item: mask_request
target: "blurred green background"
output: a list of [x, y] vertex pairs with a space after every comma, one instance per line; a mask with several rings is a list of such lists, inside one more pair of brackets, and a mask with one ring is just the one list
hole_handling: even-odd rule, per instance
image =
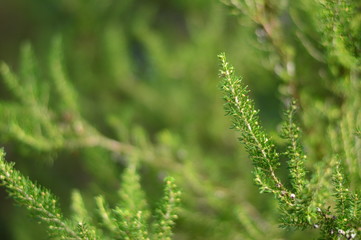
[[[271, 195], [260, 195], [252, 180], [252, 165], [237, 140], [237, 135], [230, 129], [231, 123], [224, 113], [222, 96], [219, 90], [218, 65], [217, 55], [223, 51], [251, 90], [251, 94], [261, 112], [261, 120], [268, 131], [274, 136], [280, 122], [282, 105], [279, 92], [282, 81], [274, 72], [267, 43], [258, 26], [245, 17], [236, 16], [221, 2], [214, 0], [57, 0], [3, 0], [0, 9], [0, 60], [9, 64], [16, 72], [19, 67], [19, 54], [21, 46], [28, 41], [32, 45], [40, 67], [39, 82], [48, 82], [48, 53], [53, 39], [58, 36], [63, 38], [64, 60], [68, 78], [77, 93], [81, 114], [98, 131], [109, 138], [134, 145], [144, 150], [140, 172], [151, 206], [161, 195], [161, 179], [166, 175], [174, 175], [183, 192], [183, 209], [175, 231], [175, 239], [297, 239], [305, 239], [303, 234], [278, 229], [277, 207]], [[7, 160], [16, 162], [16, 167], [32, 179], [52, 190], [60, 199], [64, 211], [69, 212], [70, 194], [74, 188], [81, 190], [90, 210], [94, 207], [93, 197], [102, 193], [114, 203], [120, 175], [125, 166], [126, 156], [95, 147], [64, 149], [48, 152], [34, 149], [3, 133], [0, 139], [7, 153]], [[2, 188], [0, 194], [0, 239], [48, 239], [44, 227], [29, 219], [24, 209], [14, 206]], [[14, 97], [4, 83], [0, 80], [0, 98], [4, 101], [13, 101]], [[308, 57], [301, 54], [300, 61], [307, 61]], [[284, 22], [289, 20], [286, 13]], [[293, 29], [291, 23], [286, 27]]]

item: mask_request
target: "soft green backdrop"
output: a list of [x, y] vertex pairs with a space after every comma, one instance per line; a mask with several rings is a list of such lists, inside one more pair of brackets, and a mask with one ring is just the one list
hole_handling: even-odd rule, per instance
[[[277, 74], [278, 58], [261, 28], [246, 17], [236, 14], [220, 2], [213, 0], [154, 0], [148, 1], [132, 0], [45, 0], [3, 0], [0, 9], [0, 59], [9, 64], [16, 72], [19, 67], [19, 54], [21, 46], [27, 42], [33, 46], [40, 67], [39, 84], [49, 82], [48, 61], [49, 50], [54, 38], [61, 36], [63, 40], [63, 55], [69, 81], [75, 89], [82, 116], [103, 135], [118, 141], [132, 144], [142, 149], [144, 159], [140, 173], [151, 205], [161, 194], [161, 179], [168, 174], [174, 176], [183, 191], [183, 210], [175, 230], [175, 239], [293, 239], [304, 239], [304, 235], [279, 229], [277, 223], [277, 207], [272, 196], [259, 194], [253, 183], [251, 174], [252, 166], [243, 150], [237, 142], [237, 135], [229, 129], [230, 121], [224, 115], [222, 96], [219, 90], [218, 63], [217, 54], [226, 52], [229, 60], [252, 90], [252, 96], [261, 110], [261, 120], [272, 135], [276, 133], [282, 114], [282, 94], [285, 88], [284, 79]], [[65, 213], [69, 210], [70, 192], [75, 188], [81, 190], [90, 209], [94, 206], [93, 197], [104, 193], [111, 201], [119, 184], [119, 176], [124, 168], [124, 155], [97, 147], [89, 147], [70, 149], [59, 149], [49, 152], [33, 148], [6, 133], [6, 122], [0, 140], [7, 153], [7, 160], [16, 162], [16, 167], [32, 179], [52, 190], [60, 199]], [[294, 12], [285, 11], [280, 18], [290, 36], [284, 36], [298, 51], [295, 60], [299, 65], [308, 63], [309, 69], [297, 69], [301, 85], [311, 84], [310, 88], [317, 89], [321, 83], [312, 80], [317, 64], [294, 35], [297, 19], [301, 19], [306, 33], [314, 36], [313, 43], [318, 40], [306, 11], [308, 7], [299, 1], [290, 4]], [[13, 205], [2, 189], [0, 195], [0, 239], [47, 239], [44, 227], [38, 225], [26, 216], [26, 211]], [[14, 97], [0, 80], [0, 98], [4, 101], [13, 101]], [[65, 118], [60, 121], [67, 121], [72, 115], [62, 108], [53, 110]], [[56, 99], [52, 99], [49, 107], [56, 106]]]

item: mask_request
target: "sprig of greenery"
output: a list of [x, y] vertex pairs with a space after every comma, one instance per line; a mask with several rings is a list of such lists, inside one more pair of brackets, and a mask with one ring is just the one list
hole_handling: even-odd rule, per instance
[[26, 177], [13, 168], [14, 164], [5, 162], [3, 149], [0, 149], [0, 179], [1, 183], [6, 189], [10, 197], [13, 198], [16, 203], [27, 208], [31, 214], [33, 216], [37, 218], [42, 222], [48, 225], [48, 229], [50, 236], [61, 239], [83, 239], [64, 218], [59, 208], [56, 197], [48, 190], [33, 183]]
[[[226, 62], [225, 54], [219, 56], [221, 64], [222, 89], [225, 95], [225, 107], [227, 114], [231, 116], [233, 121], [233, 127], [241, 133], [241, 141], [245, 146], [255, 167], [253, 174], [261, 192], [272, 192], [279, 201], [279, 208], [282, 214], [281, 227], [302, 229], [311, 228], [321, 229], [322, 239], [353, 239], [360, 234], [359, 223], [359, 194], [355, 191], [350, 190], [350, 186], [343, 169], [341, 161], [335, 159], [335, 155], [330, 154], [330, 164], [321, 170], [325, 171], [312, 173], [312, 181], [307, 181], [304, 163], [306, 158], [300, 136], [300, 129], [295, 122], [296, 103], [292, 102], [285, 114], [282, 131], [282, 137], [288, 141], [287, 150], [282, 154], [288, 158], [289, 173], [292, 190], [281, 185], [276, 175], [275, 169], [280, 165], [275, 146], [266, 135], [264, 129], [260, 127], [258, 113], [254, 108], [254, 103], [247, 95], [249, 91], [240, 78], [235, 77], [233, 67]], [[324, 192], [329, 190], [326, 186], [331, 186], [333, 190], [333, 196]], [[313, 191], [319, 187], [319, 191]]]
[[240, 140], [245, 143], [245, 147], [251, 158], [255, 167], [254, 172], [256, 184], [260, 186], [261, 192], [271, 192], [291, 206], [292, 204], [292, 195], [286, 190], [281, 181], [276, 175], [275, 171], [279, 166], [279, 154], [276, 150], [275, 145], [270, 138], [265, 132], [260, 124], [258, 114], [259, 111], [255, 109], [253, 101], [248, 96], [249, 91], [246, 86], [244, 86], [241, 79], [236, 77], [233, 67], [229, 65], [224, 54], [220, 54], [219, 57], [221, 64], [220, 76], [223, 78], [222, 89], [225, 94], [225, 109], [228, 115], [232, 116], [233, 124], [233, 128], [240, 132], [241, 136]]
[[249, 91], [240, 78], [236, 77], [233, 67], [227, 62], [224, 54], [219, 55], [221, 63], [221, 68], [220, 75], [223, 79], [222, 85], [222, 89], [225, 95], [225, 109], [228, 115], [232, 116], [233, 124], [233, 128], [240, 132], [241, 136], [240, 140], [244, 145], [253, 163], [255, 168], [253, 172], [256, 184], [259, 186], [261, 192], [270, 192], [279, 200], [284, 226], [290, 226], [303, 229], [309, 227], [313, 217], [312, 210], [309, 210], [309, 193], [305, 189], [307, 182], [305, 179], [305, 171], [303, 163], [305, 156], [302, 151], [299, 140], [300, 136], [298, 127], [294, 122], [294, 118], [295, 104], [291, 105], [290, 109], [285, 113], [286, 117], [283, 129], [283, 135], [290, 142], [285, 154], [289, 159], [289, 164], [291, 183], [294, 189], [290, 190], [284, 186], [276, 175], [276, 170], [280, 165], [279, 154], [276, 149], [275, 145], [267, 135], [259, 122], [258, 111], [255, 109], [253, 101], [248, 96]]
[[113, 211], [116, 222], [118, 226], [120, 237], [122, 239], [137, 239], [144, 240], [149, 239], [149, 235], [147, 227], [147, 222], [149, 221], [150, 213], [145, 197], [145, 194], [141, 188], [140, 182], [140, 178], [136, 171], [138, 159], [135, 155], [133, 155], [127, 168], [122, 176], [122, 183], [119, 192], [120, 201]]
[[306, 175], [304, 164], [306, 157], [305, 153], [303, 152], [303, 148], [301, 144], [300, 137], [301, 134], [300, 129], [295, 122], [295, 112], [297, 108], [295, 100], [291, 102], [289, 109], [285, 113], [283, 126], [282, 131], [282, 137], [288, 141], [287, 151], [283, 154], [290, 158], [288, 162], [289, 167], [291, 182], [292, 186], [296, 192], [297, 195], [302, 194], [307, 184]]
[[179, 207], [180, 199], [181, 194], [177, 187], [173, 178], [169, 177], [164, 180], [166, 185], [164, 191], [164, 196], [157, 209], [155, 218], [156, 220], [153, 226], [153, 239], [162, 240], [168, 240], [172, 239], [172, 228], [175, 224], [175, 220], [178, 218], [176, 212], [177, 208]]
[[[153, 239], [159, 239], [166, 240], [171, 239], [173, 227], [177, 218], [177, 214], [180, 198], [180, 193], [175, 184], [173, 178], [165, 178], [164, 196], [158, 207], [155, 211], [155, 216], [150, 225], [149, 221], [150, 213], [148, 209], [144, 194], [141, 189], [139, 181], [139, 176], [134, 165], [130, 165], [126, 170], [122, 178], [123, 182], [120, 192], [120, 201], [114, 209], [110, 209], [103, 196], [96, 197], [97, 209], [100, 219], [99, 226], [92, 224], [93, 220], [84, 203], [81, 195], [79, 191], [74, 191], [72, 195], [72, 206], [73, 214], [70, 219], [64, 218], [58, 206], [56, 197], [48, 190], [33, 183], [26, 177], [13, 168], [14, 164], [8, 163], [4, 160], [4, 151], [0, 148], [0, 178], [1, 184], [5, 187], [8, 192], [10, 197], [18, 204], [27, 208], [33, 216], [48, 226], [49, 236], [55, 239], [72, 239], [83, 240], [108, 239], [137, 240], [149, 240], [151, 235]], [[102, 231], [101, 227], [105, 227], [106, 231]]]

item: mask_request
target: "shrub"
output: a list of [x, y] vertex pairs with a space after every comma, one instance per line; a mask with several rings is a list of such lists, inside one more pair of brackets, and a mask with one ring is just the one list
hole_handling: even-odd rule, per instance
[[[5, 18], [14, 31], [4, 34], [0, 48], [0, 57], [6, 61], [0, 65], [0, 138], [3, 148], [0, 152], [0, 181], [11, 200], [25, 209], [14, 207], [1, 195], [0, 235], [1, 239], [236, 239], [357, 239], [360, 234], [359, 186], [360, 182], [360, 75], [361, 30], [360, 3], [348, 0], [259, 1], [223, 0], [223, 4], [209, 0], [187, 1], [101, 1], [34, 1], [30, 4], [20, 0], [3, 3], [9, 14]], [[224, 54], [219, 55], [222, 92], [217, 87], [217, 54], [225, 51], [235, 68], [228, 63]], [[13, 50], [23, 38], [23, 34], [31, 41], [21, 44], [19, 64], [14, 64]], [[224, 95], [226, 113], [230, 116], [235, 131], [228, 129], [229, 119], [223, 116], [221, 95]], [[41, 223], [40, 227], [24, 216], [28, 213]], [[283, 117], [279, 114], [280, 108], [286, 109]], [[238, 147], [237, 133], [243, 145]], [[234, 68], [244, 77], [237, 77]]]

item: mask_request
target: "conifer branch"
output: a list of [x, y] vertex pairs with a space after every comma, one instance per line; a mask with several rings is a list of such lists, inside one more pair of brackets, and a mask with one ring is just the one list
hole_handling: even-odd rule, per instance
[[100, 239], [97, 236], [96, 232], [94, 227], [89, 227], [87, 223], [79, 222], [77, 225], [77, 233], [80, 237], [81, 239], [88, 240], [93, 240]]
[[153, 225], [153, 239], [158, 240], [170, 240], [172, 236], [172, 228], [175, 224], [175, 220], [178, 218], [176, 213], [180, 202], [180, 197], [181, 193], [180, 192], [175, 184], [175, 179], [169, 177], [164, 180], [165, 184], [164, 196], [162, 200], [159, 205], [158, 209], [156, 211], [155, 222]]
[[0, 67], [1, 73], [5, 82], [8, 87], [16, 96], [22, 103], [28, 105], [29, 103], [28, 99], [29, 93], [25, 91], [25, 89], [21, 87], [21, 85], [16, 75], [13, 73], [12, 72], [9, 67], [6, 63], [1, 63], [1, 69]]
[[81, 220], [89, 219], [89, 216], [84, 204], [83, 199], [79, 191], [77, 190], [73, 190], [71, 196], [71, 209], [73, 213], [75, 219], [78, 219], [78, 221], [83, 221]]
[[62, 40], [59, 36], [53, 40], [53, 45], [51, 49], [49, 60], [50, 65], [49, 66], [51, 76], [55, 85], [57, 91], [59, 95], [62, 100], [61, 102], [65, 108], [64, 110], [69, 110], [72, 115], [80, 113], [79, 112], [76, 94], [73, 87], [70, 84], [66, 75], [66, 72], [64, 68], [63, 59], [63, 49]]
[[[306, 171], [303, 163], [306, 157], [301, 144], [299, 127], [294, 123], [294, 117], [296, 106], [294, 101], [286, 112], [281, 135], [288, 141], [287, 151], [283, 154], [289, 158], [288, 163], [290, 172], [291, 184], [296, 193], [289, 192], [281, 185], [284, 191], [277, 189], [277, 180], [274, 169], [279, 165], [277, 153], [274, 144], [270, 143], [263, 129], [259, 126], [257, 113], [254, 109], [254, 104], [248, 97], [248, 88], [242, 85], [242, 81], [234, 75], [232, 67], [226, 62], [224, 54], [219, 56], [222, 64], [221, 75], [223, 79], [222, 88], [225, 94], [225, 108], [227, 112], [233, 119], [234, 128], [241, 132], [241, 140], [244, 144], [255, 166], [254, 175], [261, 192], [272, 192], [280, 200], [279, 205], [282, 215], [282, 227], [304, 229], [312, 227], [320, 230], [324, 239], [334, 239], [338, 238], [353, 239], [360, 233], [359, 220], [355, 217], [360, 215], [359, 210], [360, 202], [358, 193], [349, 190], [349, 184], [339, 162], [335, 161], [335, 153], [331, 153], [327, 156], [329, 160], [328, 164], [323, 163], [319, 165], [310, 182], [306, 178]], [[348, 138], [354, 138], [350, 130], [341, 125], [346, 140], [343, 146], [343, 150], [351, 152], [348, 156], [355, 160], [355, 153], [354, 146]], [[331, 140], [339, 139], [335, 138], [336, 131], [329, 131]], [[349, 126], [355, 126], [350, 120], [352, 118], [348, 115], [344, 117], [349, 121]], [[335, 209], [331, 208], [331, 201], [335, 201]], [[334, 199], [328, 193], [332, 188]], [[333, 143], [331, 150], [335, 148]]]
[[121, 185], [120, 189], [118, 193], [120, 197], [119, 207], [123, 209], [127, 209], [131, 214], [137, 214], [140, 210], [142, 213], [142, 217], [147, 221], [150, 215], [149, 208], [148, 210], [148, 205], [145, 198], [145, 194], [142, 189], [140, 183], [140, 178], [137, 172], [137, 159], [131, 159], [129, 164], [125, 171], [122, 175], [121, 181]]
[[348, 186], [347, 180], [340, 165], [340, 161], [339, 163], [338, 161], [334, 171], [333, 178], [336, 203], [337, 211], [341, 218], [344, 219], [348, 219], [352, 216], [350, 216], [351, 212], [350, 210], [351, 206], [351, 194], [350, 190]]
[[147, 225], [150, 216], [150, 212], [145, 198], [145, 195], [140, 185], [140, 179], [138, 174], [136, 170], [138, 161], [137, 156], [133, 154], [129, 157], [131, 158], [128, 166], [125, 171], [122, 175], [122, 182], [121, 187], [119, 191], [120, 200], [118, 205], [113, 212], [116, 220], [119, 233], [125, 239], [134, 240], [138, 239], [143, 240], [149, 240]]
[[360, 219], [361, 213], [361, 202], [360, 195], [359, 193], [355, 193], [351, 195], [350, 207], [352, 219], [355, 220]]
[[47, 190], [33, 183], [26, 177], [25, 177], [13, 168], [14, 164], [5, 162], [4, 157], [4, 153], [2, 149], [0, 149], [0, 179], [1, 183], [6, 189], [10, 196], [14, 199], [16, 203], [27, 208], [32, 215], [48, 225], [48, 229], [51, 236], [61, 238], [82, 240], [82, 239], [72, 228], [63, 217], [58, 206], [56, 198]]
[[[247, 95], [249, 91], [246, 86], [244, 86], [241, 79], [235, 76], [233, 67], [227, 62], [224, 54], [220, 54], [219, 58], [221, 62], [221, 66], [220, 75], [223, 79], [222, 88], [225, 94], [225, 109], [228, 115], [232, 116], [233, 124], [233, 128], [240, 132], [241, 136], [240, 140], [244, 143], [245, 147], [251, 158], [255, 167], [254, 173], [256, 182], [260, 187], [262, 191], [269, 192], [273, 192], [277, 197], [291, 206], [293, 205], [292, 200], [292, 196], [283, 185], [280, 180], [276, 175], [275, 171], [280, 164], [279, 161], [279, 155], [276, 150], [274, 144], [261, 127], [259, 121], [258, 112], [260, 111], [255, 110], [254, 103]], [[267, 176], [271, 176], [270, 180]]]
[[288, 140], [289, 144], [285, 153], [284, 153], [289, 159], [288, 163], [290, 172], [291, 183], [297, 194], [302, 194], [307, 183], [305, 178], [306, 172], [304, 168], [304, 160], [307, 158], [303, 151], [300, 140], [300, 129], [294, 122], [294, 116], [296, 109], [296, 102], [293, 100], [289, 108], [285, 113], [285, 118], [282, 131], [282, 137]]
[[[110, 236], [114, 239], [129, 240], [150, 240], [150, 236], [162, 240], [170, 240], [172, 233], [171, 229], [177, 218], [177, 212], [180, 199], [180, 193], [175, 184], [173, 178], [165, 178], [164, 197], [156, 211], [152, 226], [148, 226], [150, 214], [144, 195], [139, 182], [139, 176], [136, 171], [134, 160], [127, 168], [122, 177], [123, 180], [121, 189], [119, 193], [120, 200], [117, 206], [113, 209], [109, 209], [106, 205], [105, 199], [101, 196], [96, 197], [96, 202], [102, 222], [102, 226], [106, 227], [110, 232]], [[63, 216], [57, 204], [56, 198], [47, 190], [33, 183], [13, 168], [14, 164], [6, 163], [3, 158], [4, 154], [2, 149], [0, 149], [0, 179], [1, 185], [5, 186], [9, 194], [18, 204], [26, 207], [32, 215], [48, 225], [49, 235], [53, 238], [59, 239], [80, 240], [89, 240], [104, 239], [105, 236], [101, 235], [96, 227], [91, 224], [92, 219], [86, 208], [81, 195], [77, 190], [72, 193], [72, 207], [73, 213], [71, 221], [66, 220]]]
[[142, 211], [139, 211], [135, 213], [130, 211], [126, 209], [122, 209], [118, 207], [114, 210], [114, 212], [115, 218], [117, 222], [120, 239], [131, 240], [149, 240], [148, 234], [149, 235], [146, 225], [146, 222]]
[[97, 210], [98, 214], [100, 217], [102, 225], [106, 228], [114, 235], [115, 235], [119, 232], [117, 232], [118, 228], [116, 222], [115, 223], [113, 214], [109, 208], [106, 204], [105, 200], [103, 196], [97, 196], [95, 199], [97, 207]]

